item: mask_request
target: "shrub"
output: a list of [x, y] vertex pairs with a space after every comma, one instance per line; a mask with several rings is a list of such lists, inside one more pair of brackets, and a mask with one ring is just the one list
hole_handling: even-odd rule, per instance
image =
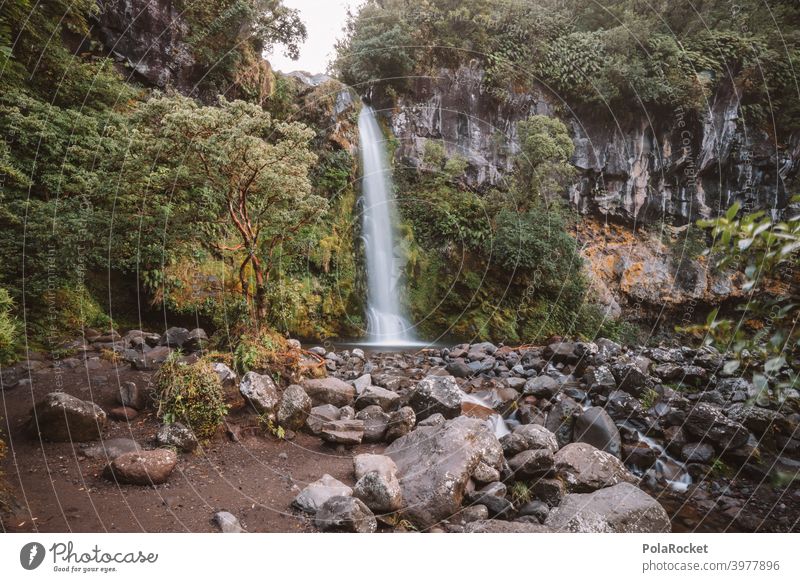
[[180, 421], [190, 427], [199, 438], [207, 438], [213, 436], [222, 423], [227, 410], [224, 400], [223, 390], [219, 378], [209, 363], [203, 360], [190, 365], [180, 362], [177, 351], [161, 367], [155, 377], [155, 397], [158, 413], [166, 423]]
[[7, 364], [14, 360], [16, 353], [16, 344], [18, 332], [17, 328], [17, 324], [11, 313], [13, 306], [13, 302], [8, 293], [5, 289], [0, 288], [0, 364]]

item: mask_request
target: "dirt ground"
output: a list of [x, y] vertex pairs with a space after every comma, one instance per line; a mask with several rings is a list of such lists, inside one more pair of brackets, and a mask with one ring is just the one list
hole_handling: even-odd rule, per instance
[[[216, 511], [225, 510], [237, 516], [250, 532], [293, 532], [312, 531], [313, 527], [307, 518], [290, 508], [290, 503], [304, 486], [327, 473], [350, 485], [354, 483], [352, 457], [363, 452], [377, 452], [381, 445], [365, 445], [348, 449], [330, 447], [315, 436], [299, 433], [290, 441], [243, 432], [238, 443], [221, 434], [191, 454], [182, 454], [177, 467], [167, 484], [153, 487], [118, 485], [102, 477], [105, 459], [86, 459], [81, 453], [85, 443], [42, 443], [27, 432], [24, 425], [33, 402], [56, 388], [56, 375], [52, 367], [31, 373], [32, 385], [1, 391], [3, 426], [9, 449], [3, 468], [16, 499], [16, 507], [3, 521], [3, 530], [10, 532], [194, 532], [217, 531], [210, 519]], [[115, 405], [114, 396], [118, 384], [127, 380], [145, 386], [151, 373], [133, 371], [125, 364], [118, 367], [103, 360], [99, 369], [64, 371], [61, 376], [64, 391], [82, 399], [92, 399], [107, 410]], [[152, 410], [129, 422], [109, 420], [103, 438], [132, 438], [147, 449], [155, 436], [159, 423]]]

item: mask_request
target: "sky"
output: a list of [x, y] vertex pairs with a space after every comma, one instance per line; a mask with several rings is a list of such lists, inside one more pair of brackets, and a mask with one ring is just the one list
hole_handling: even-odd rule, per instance
[[276, 45], [274, 51], [270, 54], [265, 55], [274, 69], [286, 73], [297, 70], [306, 71], [312, 73], [322, 73], [326, 71], [328, 63], [334, 57], [334, 47], [336, 40], [342, 36], [348, 7], [354, 8], [360, 4], [362, 0], [282, 0], [285, 6], [299, 10], [301, 19], [305, 22], [308, 33], [308, 39], [301, 48], [299, 61], [294, 61], [284, 56], [282, 46]]

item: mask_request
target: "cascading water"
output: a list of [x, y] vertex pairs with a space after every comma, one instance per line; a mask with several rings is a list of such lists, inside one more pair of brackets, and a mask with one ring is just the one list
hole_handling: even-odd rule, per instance
[[367, 323], [368, 341], [373, 344], [392, 345], [415, 344], [415, 340], [410, 324], [403, 314], [400, 303], [401, 291], [400, 287], [402, 264], [395, 252], [395, 208], [391, 184], [391, 175], [384, 148], [384, 138], [371, 107], [364, 105], [361, 110], [358, 121], [363, 178], [362, 183], [363, 202], [362, 217], [362, 230], [365, 249], [368, 288], [367, 299]]

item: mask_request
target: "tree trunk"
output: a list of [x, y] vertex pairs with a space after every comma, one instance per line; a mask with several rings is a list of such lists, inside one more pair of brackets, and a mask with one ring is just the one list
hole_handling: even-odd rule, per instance
[[255, 276], [255, 315], [258, 326], [265, 325], [267, 314], [267, 288], [266, 279], [261, 261], [255, 255], [251, 255], [251, 260]]

